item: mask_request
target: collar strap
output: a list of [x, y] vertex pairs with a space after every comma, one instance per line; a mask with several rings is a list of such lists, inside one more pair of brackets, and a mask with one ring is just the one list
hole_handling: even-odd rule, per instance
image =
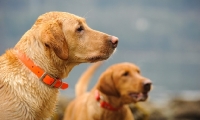
[[118, 111], [118, 110], [122, 108], [120, 107], [116, 108], [112, 106], [112, 105], [107, 102], [102, 100], [103, 98], [104, 97], [100, 96], [100, 94], [98, 90], [96, 90], [95, 93], [95, 99], [99, 102], [101, 107], [111, 111]]
[[56, 88], [66, 89], [68, 88], [68, 84], [61, 81], [63, 80], [56, 78], [51, 75], [47, 73], [41, 68], [39, 66], [35, 65], [33, 61], [26, 56], [26, 55], [22, 53], [18, 50], [17, 51], [17, 56], [25, 66], [31, 70], [39, 79], [41, 81], [45, 84], [51, 87]]

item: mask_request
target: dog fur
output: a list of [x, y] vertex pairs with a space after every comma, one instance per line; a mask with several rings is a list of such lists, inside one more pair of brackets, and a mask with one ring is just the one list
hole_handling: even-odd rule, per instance
[[40, 67], [49, 74], [57, 78], [61, 79], [66, 78], [73, 67], [81, 63], [92, 62], [100, 61], [109, 58], [117, 46], [118, 38], [92, 29], [87, 25], [85, 19], [70, 13], [64, 12], [58, 12], [49, 12], [42, 15], [38, 18], [34, 24], [31, 29], [26, 32], [15, 46], [15, 47], [6, 51], [0, 58], [0, 120], [41, 120], [50, 118], [53, 114], [55, 110], [57, 99], [58, 93], [58, 89], [50, 87], [41, 82], [37, 76], [33, 73], [18, 59], [17, 55], [19, 51], [27, 56], [38, 66]]
[[[146, 100], [148, 96], [148, 92], [150, 91], [151, 87], [151, 81], [147, 78], [146, 78], [141, 75], [139, 67], [134, 64], [124, 62], [126, 63], [121, 63], [113, 65], [103, 72], [99, 79], [97, 83], [90, 92], [86, 92], [87, 86], [93, 73], [98, 67], [100, 63], [97, 63], [88, 68], [88, 69], [81, 77], [76, 85], [76, 98], [67, 107], [65, 115], [64, 120], [134, 120], [133, 116], [129, 107], [128, 108], [128, 104], [135, 103]], [[102, 100], [105, 101], [114, 107], [120, 109], [118, 109], [114, 111], [100, 107], [99, 105], [101, 100], [97, 101], [95, 97], [96, 93], [96, 91], [99, 91]]]

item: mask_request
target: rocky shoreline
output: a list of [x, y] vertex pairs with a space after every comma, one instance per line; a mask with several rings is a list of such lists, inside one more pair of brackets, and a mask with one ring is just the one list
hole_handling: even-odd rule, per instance
[[[135, 118], [135, 120], [200, 120], [200, 91], [185, 91], [183, 92], [171, 94], [165, 94], [165, 97], [163, 98], [151, 98], [155, 96], [151, 96], [151, 97], [148, 101], [135, 104], [131, 104], [130, 107]], [[66, 107], [68, 104], [73, 98], [71, 98], [61, 95], [59, 100], [57, 112], [56, 113], [52, 119], [53, 120], [62, 120], [63, 115]], [[164, 98], [167, 97], [168, 99]]]

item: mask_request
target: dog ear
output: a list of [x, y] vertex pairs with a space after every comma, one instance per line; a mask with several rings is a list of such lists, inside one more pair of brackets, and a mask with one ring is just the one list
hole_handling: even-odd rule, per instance
[[112, 70], [107, 70], [101, 75], [100, 80], [97, 87], [98, 90], [107, 95], [118, 97], [120, 96], [120, 95], [115, 86], [115, 81], [114, 83], [113, 77]]
[[68, 59], [68, 47], [67, 42], [65, 38], [64, 34], [62, 30], [62, 23], [61, 23], [58, 21], [49, 21], [43, 24], [42, 25], [41, 35], [41, 39], [44, 43], [47, 46], [53, 49], [54, 53], [61, 59], [66, 60]]

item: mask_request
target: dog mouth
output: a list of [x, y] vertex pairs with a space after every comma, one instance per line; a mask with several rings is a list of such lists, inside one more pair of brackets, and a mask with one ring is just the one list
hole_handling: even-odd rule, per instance
[[148, 98], [148, 93], [142, 92], [144, 93], [140, 92], [142, 93], [129, 93], [129, 95], [135, 102], [144, 101]]
[[92, 63], [104, 60], [108, 59], [111, 55], [115, 53], [116, 49], [113, 50], [108, 52], [109, 51], [105, 52], [101, 52], [103, 53], [99, 55], [86, 58], [88, 61]]
[[88, 58], [87, 59], [88, 61], [92, 63], [100, 61], [105, 60], [109, 58], [109, 56], [96, 56]]
[[96, 62], [105, 60], [109, 58], [111, 56], [109, 55], [100, 55], [98, 56], [94, 56], [86, 57], [81, 59], [77, 57], [79, 61], [79, 63], [87, 62], [90, 63], [95, 63]]

